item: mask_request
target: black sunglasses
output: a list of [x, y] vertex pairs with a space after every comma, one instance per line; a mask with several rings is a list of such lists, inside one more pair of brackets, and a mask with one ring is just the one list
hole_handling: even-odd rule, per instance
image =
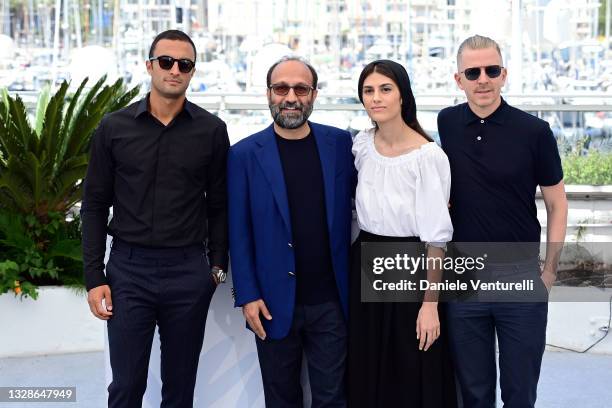
[[149, 61], [153, 61], [157, 60], [161, 69], [167, 70], [171, 70], [175, 62], [178, 62], [178, 68], [181, 73], [188, 73], [192, 71], [195, 65], [195, 62], [184, 58], [180, 59], [176, 59], [170, 56], [160, 56], [154, 57], [149, 59]]
[[481, 69], [484, 68], [485, 74], [491, 79], [499, 77], [501, 74], [503, 67], [499, 65], [489, 65], [491, 66], [479, 67], [474, 67], [468, 68], [460, 73], [464, 73], [466, 78], [471, 81], [477, 80], [481, 74]]
[[289, 94], [290, 89], [293, 89], [296, 96], [305, 96], [309, 94], [314, 88], [308, 85], [300, 84], [292, 86], [284, 84], [275, 84], [268, 87], [278, 96], [285, 96]]

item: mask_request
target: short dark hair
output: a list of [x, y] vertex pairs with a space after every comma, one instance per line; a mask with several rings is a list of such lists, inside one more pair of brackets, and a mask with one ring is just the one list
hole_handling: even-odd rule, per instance
[[289, 61], [295, 61], [300, 62], [308, 68], [311, 73], [313, 80], [312, 87], [317, 89], [318, 76], [315, 70], [309, 62], [303, 58], [298, 56], [284, 56], [273, 64], [269, 69], [267, 73], [266, 82], [268, 89], [271, 85], [271, 76], [273, 71], [276, 67], [282, 63]]
[[195, 45], [191, 38], [185, 33], [179, 30], [173, 30], [168, 30], [158, 34], [153, 41], [150, 48], [149, 53], [149, 58], [153, 58], [156, 45], [159, 41], [164, 39], [171, 40], [188, 42], [192, 46], [194, 53], [194, 63], [197, 58], [197, 54]]

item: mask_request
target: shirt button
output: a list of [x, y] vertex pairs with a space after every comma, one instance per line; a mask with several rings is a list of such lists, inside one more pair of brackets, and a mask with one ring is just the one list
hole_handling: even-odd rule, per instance
[[287, 273], [291, 276], [295, 276], [295, 273], [290, 271], [290, 272]]
[[482, 123], [486, 123], [485, 122], [484, 120], [480, 120], [481, 125]]
[[289, 242], [288, 245], [289, 248], [293, 248], [293, 246], [291, 242]]
[[477, 136], [476, 140], [477, 139], [479, 141], [482, 139], [481, 136]]

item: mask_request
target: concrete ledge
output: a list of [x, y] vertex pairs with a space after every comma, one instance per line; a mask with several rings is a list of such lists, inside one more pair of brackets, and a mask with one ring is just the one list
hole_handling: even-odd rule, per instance
[[[595, 199], [602, 200], [612, 200], [612, 185], [602, 185], [598, 186], [590, 185], [565, 185], [566, 194], [568, 199], [579, 200], [591, 200]], [[536, 189], [536, 198], [543, 198], [540, 189]]]
[[100, 351], [104, 350], [104, 322], [95, 318], [90, 312], [87, 302], [85, 292], [79, 293], [73, 289], [62, 287], [51, 286], [40, 287], [37, 301], [26, 297], [22, 300], [12, 294], [7, 293], [0, 296], [0, 326], [2, 330], [0, 337], [0, 357], [17, 356], [28, 356], [50, 354]]

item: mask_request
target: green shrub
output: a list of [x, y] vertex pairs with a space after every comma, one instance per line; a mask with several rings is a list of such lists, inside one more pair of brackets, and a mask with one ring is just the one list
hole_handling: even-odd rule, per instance
[[104, 115], [124, 107], [139, 93], [138, 87], [127, 91], [121, 78], [111, 85], [104, 85], [106, 78], [102, 77], [90, 90], [85, 90], [86, 78], [72, 96], [68, 92], [69, 84], [65, 81], [51, 97], [48, 87], [40, 93], [34, 117], [31, 121], [25, 106], [19, 96], [11, 97], [4, 89], [1, 94], [0, 107], [0, 294], [12, 290], [16, 295], [36, 297], [36, 286], [45, 284], [82, 285], [82, 267], [79, 219], [74, 216], [74, 206], [82, 196], [82, 181], [85, 177], [88, 161], [90, 140], [95, 129]]
[[575, 153], [569, 154], [561, 159], [564, 173], [564, 180], [565, 184], [600, 185], [608, 185], [612, 184], [612, 153], [603, 153], [591, 150], [585, 155], [580, 155]]

